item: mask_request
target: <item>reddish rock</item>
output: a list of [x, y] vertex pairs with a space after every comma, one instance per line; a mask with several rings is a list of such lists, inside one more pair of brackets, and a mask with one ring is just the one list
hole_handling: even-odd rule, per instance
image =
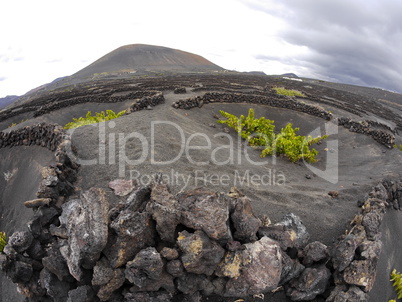
[[109, 182], [108, 186], [114, 191], [115, 195], [120, 196], [125, 196], [129, 194], [133, 191], [136, 186], [136, 182], [133, 180], [132, 180], [117, 179], [110, 182]]
[[226, 196], [223, 194], [212, 192], [205, 189], [196, 189], [185, 193], [179, 194], [177, 198], [179, 202], [181, 211], [181, 223], [190, 228], [197, 230], [201, 230], [210, 238], [214, 240], [223, 241], [232, 240], [232, 235], [228, 224], [229, 216], [229, 202]]

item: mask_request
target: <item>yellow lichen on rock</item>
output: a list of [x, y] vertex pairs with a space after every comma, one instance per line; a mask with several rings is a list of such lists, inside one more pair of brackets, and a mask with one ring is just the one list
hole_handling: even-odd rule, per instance
[[225, 256], [221, 263], [219, 264], [219, 268], [220, 272], [223, 276], [231, 278], [235, 278], [239, 277], [241, 272], [242, 262], [241, 254], [239, 253], [231, 252], [227, 252]]

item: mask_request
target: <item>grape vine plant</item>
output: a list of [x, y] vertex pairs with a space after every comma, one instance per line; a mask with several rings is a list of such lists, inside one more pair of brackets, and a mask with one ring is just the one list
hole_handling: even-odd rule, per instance
[[300, 128], [293, 128], [293, 124], [289, 123], [277, 134], [274, 132], [275, 128], [274, 121], [262, 117], [258, 119], [255, 118], [253, 109], [249, 109], [248, 114], [246, 117], [242, 115], [239, 117], [221, 110], [220, 113], [226, 120], [218, 120], [217, 123], [225, 124], [229, 127], [234, 129], [241, 137], [247, 141], [249, 145], [256, 148], [260, 146], [264, 148], [261, 153], [260, 157], [265, 157], [268, 155], [282, 155], [288, 158], [292, 163], [303, 159], [310, 163], [317, 162], [316, 156], [318, 155], [318, 151], [310, 146], [327, 138], [329, 136], [326, 135], [314, 138], [310, 136], [303, 136], [295, 134]]

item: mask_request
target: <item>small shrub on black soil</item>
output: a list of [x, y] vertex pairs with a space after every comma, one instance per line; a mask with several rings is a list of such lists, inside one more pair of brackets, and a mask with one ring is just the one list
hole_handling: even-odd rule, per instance
[[253, 109], [249, 109], [248, 117], [241, 115], [240, 118], [226, 112], [220, 111], [221, 115], [227, 119], [225, 120], [219, 120], [218, 123], [225, 124], [234, 129], [243, 139], [247, 140], [250, 146], [255, 147], [265, 147], [261, 154], [261, 158], [270, 155], [285, 155], [291, 162], [295, 162], [299, 160], [303, 159], [311, 163], [317, 161], [316, 157], [319, 153], [314, 148], [310, 149], [311, 145], [320, 141], [328, 137], [327, 135], [315, 138], [297, 135], [296, 133], [300, 128], [293, 128], [292, 124], [288, 123], [278, 134], [274, 133], [275, 126], [273, 121], [263, 118], [255, 119]]
[[124, 110], [116, 114], [114, 111], [110, 110], [106, 110], [106, 115], [104, 111], [100, 113], [95, 113], [95, 116], [92, 116], [90, 111], [89, 110], [85, 117], [81, 117], [77, 119], [73, 118], [74, 122], [69, 123], [64, 126], [64, 129], [71, 129], [91, 124], [98, 123], [111, 120], [119, 117], [125, 114], [126, 111]]

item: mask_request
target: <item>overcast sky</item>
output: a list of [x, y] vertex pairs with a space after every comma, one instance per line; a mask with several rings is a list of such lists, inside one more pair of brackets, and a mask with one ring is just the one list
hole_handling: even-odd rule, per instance
[[295, 73], [300, 76], [381, 88], [402, 92], [402, 0], [205, 0], [201, 1], [183, 0], [118, 0], [114, 1], [92, 0], [57, 1], [53, 0], [6, 0], [1, 2], [0, 15], [0, 97], [13, 94], [21, 95], [31, 89], [63, 76], [73, 74], [107, 53], [123, 45], [141, 43], [171, 47], [199, 54], [224, 68], [239, 71], [263, 71], [268, 74]]

